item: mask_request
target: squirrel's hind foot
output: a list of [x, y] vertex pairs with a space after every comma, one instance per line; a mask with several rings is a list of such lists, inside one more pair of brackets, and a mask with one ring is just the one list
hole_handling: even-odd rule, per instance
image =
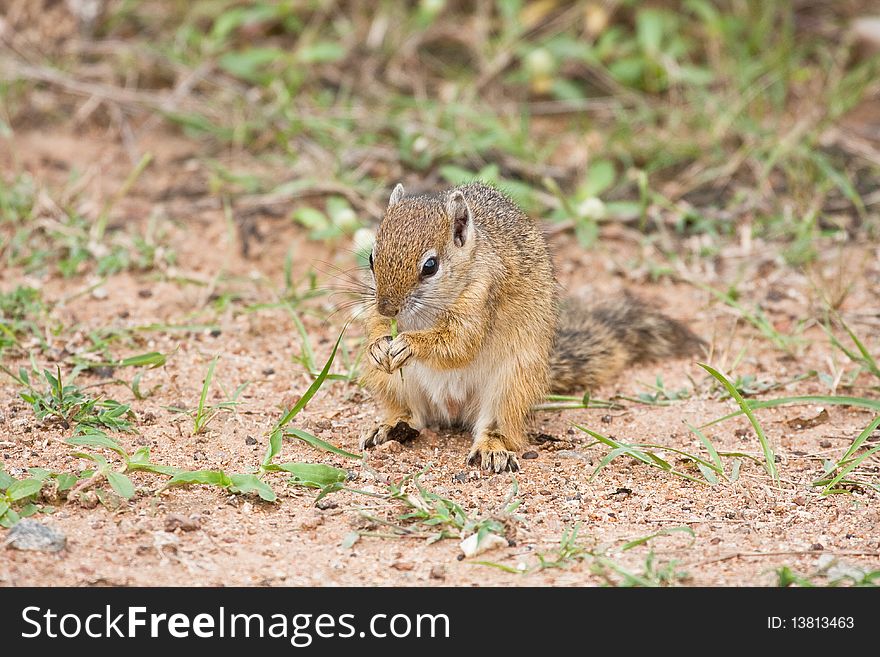
[[396, 441], [402, 443], [415, 439], [420, 433], [420, 431], [410, 426], [406, 420], [401, 419], [393, 425], [386, 423], [380, 423], [370, 428], [363, 432], [360, 438], [359, 445], [360, 449], [364, 449], [377, 446], [388, 441]]
[[482, 469], [497, 473], [501, 473], [506, 471], [517, 472], [520, 468], [516, 454], [507, 449], [505, 437], [497, 432], [487, 432], [476, 439], [467, 458], [467, 465], [479, 465]]

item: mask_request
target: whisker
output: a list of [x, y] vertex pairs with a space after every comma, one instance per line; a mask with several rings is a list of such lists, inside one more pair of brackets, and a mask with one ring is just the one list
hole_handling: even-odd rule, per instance
[[320, 286], [316, 286], [315, 290], [330, 291], [355, 291], [373, 294], [375, 293], [374, 287], [363, 284], [358, 284], [351, 281], [346, 281]]
[[331, 269], [331, 271], [326, 270], [312, 264], [314, 269], [324, 275], [337, 280], [344, 280], [350, 283], [358, 285], [369, 285], [364, 279], [366, 278], [365, 273], [370, 269], [360, 266], [344, 269], [332, 263], [316, 259], [315, 263], [319, 263]]
[[329, 325], [331, 318], [345, 310], [356, 309], [349, 317], [346, 324], [350, 324], [359, 318], [361, 314], [367, 310], [368, 306], [362, 305], [359, 309], [357, 305], [346, 308], [338, 308], [332, 311], [324, 320], [322, 324], [324, 326]]
[[336, 297], [342, 296], [351, 299], [353, 298], [358, 300], [369, 301], [375, 298], [373, 294], [365, 294], [359, 291], [349, 290], [334, 290], [326, 297], [331, 301]]

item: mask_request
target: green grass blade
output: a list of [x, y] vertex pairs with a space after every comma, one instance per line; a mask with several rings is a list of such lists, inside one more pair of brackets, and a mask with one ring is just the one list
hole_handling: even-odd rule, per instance
[[655, 538], [676, 533], [687, 533], [692, 539], [692, 544], [696, 537], [696, 536], [693, 530], [687, 526], [680, 526], [676, 527], [665, 528], [655, 533], [629, 541], [619, 548], [622, 551], [626, 551], [635, 547], [646, 543]]
[[862, 357], [862, 361], [873, 375], [880, 378], [880, 369], [875, 359], [855, 333], [848, 325], [839, 314], [835, 313], [837, 318], [858, 349]]
[[344, 334], [344, 329], [339, 335], [336, 341], [329, 357], [321, 371], [307, 390], [296, 403], [279, 421], [276, 425], [275, 429], [280, 429], [286, 426], [308, 403], [324, 382], [328, 375], [331, 366], [335, 357]]
[[311, 347], [311, 342], [306, 328], [291, 304], [287, 304], [286, 307], [297, 330], [301, 338], [302, 352], [302, 359], [308, 370], [310, 375], [314, 375], [315, 370], [314, 353]]
[[164, 365], [167, 361], [167, 355], [159, 352], [150, 352], [138, 355], [119, 360], [115, 365], [121, 367], [136, 367], [147, 366], [151, 368], [156, 368]]
[[838, 462], [838, 466], [849, 459], [861, 446], [880, 425], [880, 416], [877, 416], [853, 442], [841, 459]]
[[282, 449], [283, 435], [283, 428], [304, 408], [326, 380], [346, 329], [342, 329], [336, 341], [329, 357], [321, 371], [306, 391], [291, 409], [287, 411], [274, 427], [269, 436], [269, 444], [261, 466], [264, 470], [269, 466]]
[[880, 445], [865, 452], [851, 461], [833, 478], [829, 481], [821, 493], [823, 496], [833, 492], [834, 487], [848, 474], [857, 467], [870, 456], [880, 451]]
[[277, 455], [281, 452], [283, 439], [283, 431], [280, 429], [274, 429], [269, 436], [269, 443], [261, 465], [261, 469], [267, 469]]
[[697, 464], [700, 464], [712, 470], [718, 471], [716, 465], [699, 457], [685, 451], [663, 445], [650, 443], [646, 443], [644, 444], [638, 444], [638, 447], [649, 449], [658, 449], [671, 452], [677, 454], [690, 460]]
[[738, 404], [749, 420], [757, 434], [764, 454], [765, 462], [765, 467], [774, 482], [778, 481], [778, 474], [775, 463], [775, 455], [769, 442], [761, 426], [758, 422], [749, 405], [736, 388], [723, 374], [709, 365], [704, 363], [697, 364], [705, 370], [723, 385]]
[[[611, 452], [605, 456], [590, 476], [591, 480], [614, 459], [625, 454], [650, 466], [658, 468], [688, 480], [705, 486], [706, 482], [673, 468], [669, 463], [655, 454], [639, 449], [642, 445], [622, 443], [593, 431], [581, 425], [574, 425], [601, 443], [613, 448]], [[648, 445], [652, 447], [667, 450], [684, 455], [697, 462], [702, 460], [675, 449], [659, 445]], [[708, 462], [703, 461], [707, 466], [712, 467]]]
[[623, 586], [628, 586], [635, 585], [648, 588], [655, 588], [657, 584], [639, 575], [636, 575], [607, 557], [597, 556], [596, 561], [599, 565], [611, 570], [624, 577]]
[[488, 561], [467, 561], [468, 564], [492, 567], [507, 573], [520, 575], [525, 573], [527, 571], [522, 571], [514, 567], [504, 564]]
[[143, 471], [170, 476], [175, 476], [184, 471], [181, 469], [176, 467], [157, 464], [146, 462], [130, 462], [125, 472]]
[[716, 473], [724, 474], [723, 466], [720, 456], [711, 442], [703, 433], [701, 430], [693, 426], [689, 423], [685, 424], [693, 434], [694, 433], [700, 440], [706, 449], [715, 465]]
[[203, 383], [198, 406], [194, 421], [194, 433], [198, 433], [205, 427], [205, 408], [208, 392], [216, 364], [218, 360], [219, 356], [215, 356], [212, 360], [210, 364]]
[[[838, 405], [858, 407], [880, 412], [880, 400], [846, 396], [807, 395], [759, 401], [750, 399], [746, 403], [751, 410], [755, 410], [786, 405], [811, 404], [821, 404]], [[739, 410], [702, 425], [701, 429], [723, 422], [743, 414], [744, 410]]]
[[341, 449], [317, 437], [310, 433], [300, 429], [291, 428], [286, 430], [286, 435], [290, 435], [299, 439], [316, 448], [336, 454], [351, 459], [361, 460], [362, 456]]

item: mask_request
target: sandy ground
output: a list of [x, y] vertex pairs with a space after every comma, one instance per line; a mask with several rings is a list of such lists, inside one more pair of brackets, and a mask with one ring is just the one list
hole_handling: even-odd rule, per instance
[[[662, 407], [623, 401], [621, 408], [537, 413], [532, 423], [536, 441], [516, 478], [520, 503], [509, 529], [510, 544], [476, 557], [511, 567], [536, 565], [539, 552], [552, 556], [565, 529], [579, 522], [582, 545], [608, 551], [618, 565], [640, 574], [651, 549], [658, 569], [673, 561], [685, 585], [772, 585], [781, 565], [811, 575], [825, 557], [866, 570], [880, 568], [878, 493], [867, 490], [822, 498], [810, 483], [822, 474], [822, 460], [839, 457], [872, 417], [868, 412], [835, 406], [818, 426], [798, 430], [792, 420], [817, 416], [817, 406], [783, 407], [758, 413], [777, 454], [781, 481], [774, 485], [760, 465], [744, 458], [738, 480], [713, 486], [694, 483], [624, 457], [590, 477], [607, 450], [571, 426], [578, 423], [621, 440], [653, 442], [704, 455], [685, 421], [698, 426], [733, 410], [733, 402], [713, 400], [705, 374], [694, 363], [677, 361], [636, 368], [594, 397], [635, 396], [661, 375], [668, 390], [688, 388], [691, 397]], [[155, 462], [186, 468], [247, 472], [260, 464], [270, 427], [311, 381], [293, 358], [301, 349], [291, 317], [283, 308], [244, 309], [274, 302], [282, 288], [284, 255], [292, 250], [295, 279], [314, 267], [327, 271], [354, 266], [348, 243], [334, 247], [307, 241], [304, 230], [267, 211], [252, 215], [264, 240], [252, 240], [245, 259], [239, 235], [229, 229], [219, 199], [211, 194], [195, 143], [159, 132], [146, 144], [156, 161], [112, 212], [110, 230], [141, 230], [156, 211], [178, 262], [163, 272], [122, 273], [103, 281], [89, 277], [37, 279], [11, 267], [0, 271], [0, 291], [24, 283], [41, 288], [59, 334], [47, 333], [51, 350], [35, 355], [42, 365], [69, 371], [71, 355], [84, 349], [90, 329], [165, 324], [211, 324], [220, 330], [136, 332], [112, 347], [119, 357], [153, 350], [172, 353], [165, 367], [145, 372], [140, 388], [154, 393], [139, 401], [123, 386], [105, 385], [97, 389], [134, 407], [137, 433], [117, 436], [129, 451], [148, 444]], [[61, 501], [54, 514], [37, 516], [67, 534], [68, 548], [57, 554], [3, 550], [1, 585], [593, 585], [605, 582], [587, 560], [519, 575], [463, 559], [457, 539], [427, 543], [424, 528], [398, 521], [402, 506], [391, 501], [339, 491], [315, 507], [315, 491], [286, 485], [284, 476], [269, 477], [280, 498], [275, 504], [201, 485], [157, 492], [163, 477], [135, 472], [136, 498], [114, 510]], [[689, 323], [713, 345], [708, 361], [726, 370], [745, 349], [735, 373], [783, 383], [811, 370], [852, 369], [813, 322], [805, 325], [806, 346], [797, 358], [786, 356], [703, 291], [685, 283], [653, 282], [646, 264], [653, 252], [624, 227], [607, 227], [598, 250], [586, 253], [567, 232], [552, 236], [560, 279], [571, 294], [614, 295], [625, 287]], [[841, 311], [872, 349], [880, 332], [880, 266], [876, 247], [829, 247], [816, 271], [828, 278], [786, 268], [769, 245], [755, 242], [735, 244], [713, 259], [682, 259], [678, 277], [699, 279], [720, 289], [736, 279], [746, 301], [760, 304], [778, 329], [792, 332], [801, 320], [819, 316], [815, 280], [836, 280], [842, 262], [854, 285]], [[458, 502], [474, 519], [500, 512], [512, 488], [512, 475], [489, 475], [465, 466], [469, 437], [455, 432], [429, 431], [408, 445], [390, 444], [366, 454], [364, 464], [288, 441], [279, 460], [325, 463], [349, 469], [352, 487], [383, 493], [387, 483], [422, 470], [425, 488]], [[26, 170], [50, 190], [62, 189], [74, 170], [88, 175], [83, 211], [94, 217], [133, 167], [125, 150], [99, 134], [20, 132], [0, 158], [0, 172]], [[70, 434], [56, 424], [41, 424], [18, 395], [18, 385], [0, 378], [0, 457], [13, 475], [30, 466], [74, 472], [87, 466], [62, 441]], [[294, 423], [343, 449], [356, 451], [359, 431], [378, 417], [378, 408], [354, 382], [329, 381]], [[228, 392], [248, 381], [236, 412], [220, 413], [203, 435], [193, 436], [190, 420], [165, 407], [195, 405], [210, 359], [219, 354], [215, 378]], [[302, 304], [300, 311], [320, 363], [325, 360], [342, 323], [326, 296]], [[717, 449], [760, 455], [759, 442], [746, 421], [739, 418], [706, 429]], [[813, 376], [768, 395], [828, 394], [828, 387]], [[684, 525], [695, 534], [671, 533], [624, 552], [615, 549], [630, 540]], [[170, 528], [175, 515], [195, 518], [190, 531]], [[233, 291], [238, 300], [219, 310], [213, 299]], [[359, 343], [359, 328], [352, 328], [344, 347], [354, 353]], [[27, 358], [8, 352], [3, 363], [17, 369]], [[98, 375], [86, 372], [77, 380], [80, 385], [103, 383]], [[385, 522], [409, 527], [413, 535], [400, 536]], [[345, 540], [354, 530], [365, 534], [349, 548]], [[854, 394], [870, 395], [866, 376]], [[212, 386], [213, 402], [225, 398], [218, 384]], [[680, 249], [698, 251], [699, 237]], [[690, 467], [667, 452], [676, 468]], [[876, 459], [863, 472], [878, 472]], [[319, 285], [334, 285], [323, 273]]]

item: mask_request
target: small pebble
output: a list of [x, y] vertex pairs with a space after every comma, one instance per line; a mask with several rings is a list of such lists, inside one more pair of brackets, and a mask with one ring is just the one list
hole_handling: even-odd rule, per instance
[[81, 507], [88, 509], [92, 509], [96, 507], [99, 503], [99, 499], [95, 491], [86, 491], [81, 493], [79, 497], [79, 503]]
[[535, 459], [539, 456], [537, 452], [533, 451], [528, 451], [522, 454], [522, 458], [526, 460]]
[[23, 519], [11, 528], [6, 539], [7, 546], [19, 550], [29, 550], [51, 552], [57, 552], [63, 550], [66, 546], [66, 536], [59, 530], [48, 524], [44, 524], [38, 521], [30, 519]]
[[388, 453], [398, 453], [402, 451], [403, 447], [400, 442], [393, 440], [389, 440], [377, 446], [377, 450]]
[[300, 520], [299, 526], [301, 530], [308, 531], [313, 530], [324, 523], [324, 516], [318, 513], [313, 513]]
[[328, 419], [322, 418], [316, 420], [312, 423], [313, 427], [317, 430], [323, 431], [332, 429], [332, 423]]
[[178, 529], [185, 532], [195, 531], [201, 529], [201, 519], [197, 516], [185, 516], [181, 514], [170, 513], [165, 517], [164, 526], [165, 532], [173, 532]]

